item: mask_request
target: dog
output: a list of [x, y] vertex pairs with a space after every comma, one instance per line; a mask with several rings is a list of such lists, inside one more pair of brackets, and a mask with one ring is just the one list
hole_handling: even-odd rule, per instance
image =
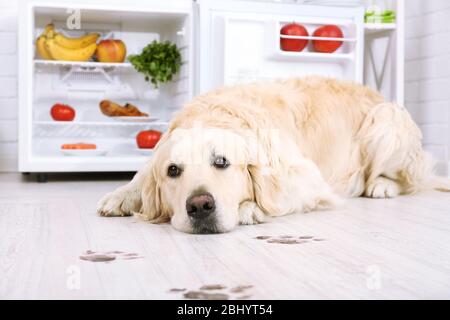
[[227, 233], [239, 224], [254, 224], [262, 222], [268, 217], [333, 208], [342, 204], [342, 199], [351, 197], [390, 198], [403, 194], [412, 194], [424, 188], [449, 188], [439, 186], [432, 172], [432, 159], [422, 148], [420, 131], [404, 107], [384, 100], [382, 96], [369, 88], [354, 82], [314, 76], [269, 82], [223, 87], [197, 97], [183, 107], [170, 123], [167, 131], [158, 143], [151, 159], [135, 176], [131, 182], [104, 196], [98, 204], [98, 213], [103, 216], [128, 216], [134, 214], [154, 223], [170, 222], [178, 230], [189, 233]]

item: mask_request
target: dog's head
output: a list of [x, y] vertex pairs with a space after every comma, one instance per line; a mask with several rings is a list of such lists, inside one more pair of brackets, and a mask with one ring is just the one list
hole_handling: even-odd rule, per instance
[[238, 224], [238, 209], [240, 203], [253, 198], [253, 190], [249, 173], [247, 169], [247, 157], [246, 144], [243, 138], [239, 135], [227, 130], [214, 128], [210, 129], [176, 129], [162, 139], [155, 152], [142, 192], [143, 205], [142, 214], [150, 220], [158, 222], [170, 220], [173, 226], [178, 230], [190, 233], [219, 233], [231, 230]]

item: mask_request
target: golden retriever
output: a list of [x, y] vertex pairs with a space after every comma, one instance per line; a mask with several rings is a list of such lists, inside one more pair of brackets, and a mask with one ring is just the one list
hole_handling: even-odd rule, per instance
[[420, 131], [404, 107], [385, 101], [379, 93], [353, 82], [319, 77], [306, 77], [273, 82], [225, 87], [196, 97], [177, 114], [159, 143], [151, 160], [138, 172], [130, 183], [104, 196], [98, 204], [98, 213], [105, 216], [124, 216], [136, 214], [153, 223], [170, 222], [178, 230], [190, 233], [217, 233], [230, 231], [239, 224], [252, 224], [262, 222], [266, 216], [280, 216], [296, 212], [304, 212], [335, 207], [342, 197], [365, 196], [375, 198], [388, 198], [403, 194], [411, 194], [426, 186], [433, 184], [431, 159], [422, 149]]

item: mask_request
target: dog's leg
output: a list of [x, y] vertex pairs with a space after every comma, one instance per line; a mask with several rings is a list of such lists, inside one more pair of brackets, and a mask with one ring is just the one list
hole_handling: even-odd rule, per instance
[[360, 139], [366, 171], [365, 174], [366, 178], [364, 192], [365, 196], [376, 198], [394, 197], [400, 194], [407, 194], [414, 193], [423, 186], [425, 180], [430, 177], [431, 167], [431, 159], [423, 150], [421, 144], [421, 132], [404, 107], [390, 103], [384, 103], [374, 107], [369, 112], [358, 134]]
[[114, 191], [105, 195], [98, 203], [97, 208], [98, 214], [102, 216], [129, 216], [139, 211], [142, 205], [141, 194], [142, 185], [145, 175], [146, 169], [141, 169], [128, 184], [118, 188]]
[[365, 190], [365, 196], [373, 198], [392, 198], [398, 196], [401, 190], [400, 185], [396, 182], [390, 179], [381, 176], [378, 177], [367, 186]]
[[240, 204], [239, 209], [239, 223], [243, 225], [248, 225], [257, 224], [261, 223], [265, 221], [265, 215], [264, 213], [258, 206], [254, 201], [245, 201]]

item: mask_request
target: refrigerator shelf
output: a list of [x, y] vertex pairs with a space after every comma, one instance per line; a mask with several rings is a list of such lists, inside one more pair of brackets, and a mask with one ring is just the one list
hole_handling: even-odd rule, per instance
[[62, 123], [54, 122], [44, 122], [34, 122], [33, 127], [33, 136], [36, 138], [77, 138], [75, 139], [84, 138], [94, 139], [103, 138], [132, 138], [134, 139], [139, 131], [153, 129], [164, 132], [167, 127], [167, 122], [149, 123], [137, 123], [130, 124], [104, 123], [90, 122], [91, 123], [73, 122]]
[[140, 122], [123, 122], [119, 121], [115, 122], [99, 121], [35, 121], [34, 124], [44, 126], [167, 126], [169, 122], [165, 121]]
[[130, 62], [116, 63], [107, 63], [91, 61], [67, 61], [47, 60], [35, 59], [34, 62], [35, 66], [61, 66], [72, 67], [74, 66], [86, 68], [123, 68], [127, 69], [134, 68]]
[[[309, 19], [306, 18], [302, 19], [296, 19], [295, 22], [304, 26], [308, 30], [308, 35], [304, 36], [285, 35], [281, 33], [282, 27], [293, 22], [286, 20], [278, 20], [267, 22], [267, 32], [269, 35], [267, 45], [269, 56], [271, 59], [293, 61], [293, 60], [309, 62], [338, 63], [355, 60], [356, 56], [356, 47], [359, 41], [358, 35], [356, 31], [356, 26], [354, 22], [346, 21], [347, 22], [332, 19], [328, 20], [320, 20], [312, 21]], [[318, 37], [313, 35], [317, 28], [331, 24], [337, 25], [342, 30], [343, 38], [331, 37]], [[315, 41], [338, 41], [342, 43], [335, 53], [324, 53], [316, 52], [313, 47], [312, 42]], [[283, 39], [299, 39], [308, 41], [307, 45], [301, 52], [289, 51], [285, 51], [281, 49], [280, 42]]]
[[305, 52], [300, 52], [284, 51], [279, 48], [271, 57], [272, 59], [281, 60], [286, 60], [291, 61], [296, 60], [300, 61], [321, 62], [337, 63], [350, 61], [354, 59], [354, 55], [347, 53], [327, 53]]
[[39, 156], [39, 159], [45, 159], [48, 161], [53, 161], [51, 160], [77, 163], [78, 162], [86, 162], [97, 161], [101, 162], [106, 160], [107, 161], [129, 161], [132, 159], [136, 160], [136, 159], [140, 160], [144, 162], [149, 159], [152, 155], [150, 154], [146, 156], [136, 150], [137, 151], [133, 150], [123, 154], [115, 153], [108, 151], [104, 155], [92, 156], [84, 156], [66, 155], [62, 152], [56, 152], [52, 154], [44, 156]]
[[386, 32], [396, 31], [397, 27], [396, 23], [365, 23], [364, 26], [365, 34], [368, 35], [376, 34]]
[[280, 36], [278, 37], [285, 39], [294, 39], [311, 40], [330, 41], [350, 42], [356, 42], [357, 39], [355, 38], [343, 38], [327, 37], [307, 36], [300, 36], [288, 35], [280, 34]]
[[35, 155], [33, 159], [36, 171], [47, 172], [70, 172], [83, 171], [85, 172], [96, 171], [100, 172], [105, 171], [138, 171], [151, 156], [146, 156], [142, 155], [137, 152], [130, 152], [125, 155], [113, 155], [109, 153], [104, 156], [98, 157], [76, 157], [64, 156], [63, 154], [54, 152], [54, 154], [46, 155]]
[[[280, 78], [313, 74], [319, 74], [338, 78], [351, 79], [362, 82], [362, 74], [361, 70], [363, 30], [362, 25], [358, 23], [354, 15], [361, 15], [361, 10], [355, 10], [347, 17], [327, 17], [300, 15], [296, 17], [282, 16], [270, 18], [266, 20], [258, 19], [251, 21], [245, 21], [235, 18], [224, 18], [221, 24], [217, 23], [218, 27], [222, 27], [224, 36], [229, 43], [235, 43], [234, 39], [238, 39], [242, 42], [251, 37], [258, 39], [259, 47], [255, 48], [250, 46], [244, 50], [229, 46], [225, 46], [226, 54], [234, 58], [224, 67], [222, 72], [227, 84], [246, 82], [257, 80], [263, 77], [272, 78]], [[313, 35], [316, 30], [325, 25], [338, 25], [343, 34], [343, 38], [327, 37], [318, 37]], [[333, 53], [322, 53], [315, 50], [313, 40], [322, 41], [338, 41], [343, 44]], [[302, 36], [294, 36], [281, 34], [281, 29], [287, 24], [294, 22], [302, 25], [307, 29], [308, 35]], [[302, 51], [284, 51], [281, 47], [281, 41], [288, 39], [301, 39], [308, 42]], [[258, 60], [250, 57], [261, 55], [261, 51], [265, 52], [263, 58]], [[243, 59], [242, 51], [249, 52], [248, 59]], [[247, 33], [242, 32], [248, 29]]]
[[57, 61], [35, 60], [38, 66], [35, 70], [35, 77], [45, 80], [36, 84], [36, 100], [49, 98], [49, 93], [52, 92], [52, 96], [58, 99], [69, 99], [78, 98], [83, 100], [96, 99], [122, 99], [139, 100], [154, 99], [160, 94], [160, 90], [155, 88], [144, 81], [144, 77], [140, 73], [136, 72], [130, 63], [109, 63]]

